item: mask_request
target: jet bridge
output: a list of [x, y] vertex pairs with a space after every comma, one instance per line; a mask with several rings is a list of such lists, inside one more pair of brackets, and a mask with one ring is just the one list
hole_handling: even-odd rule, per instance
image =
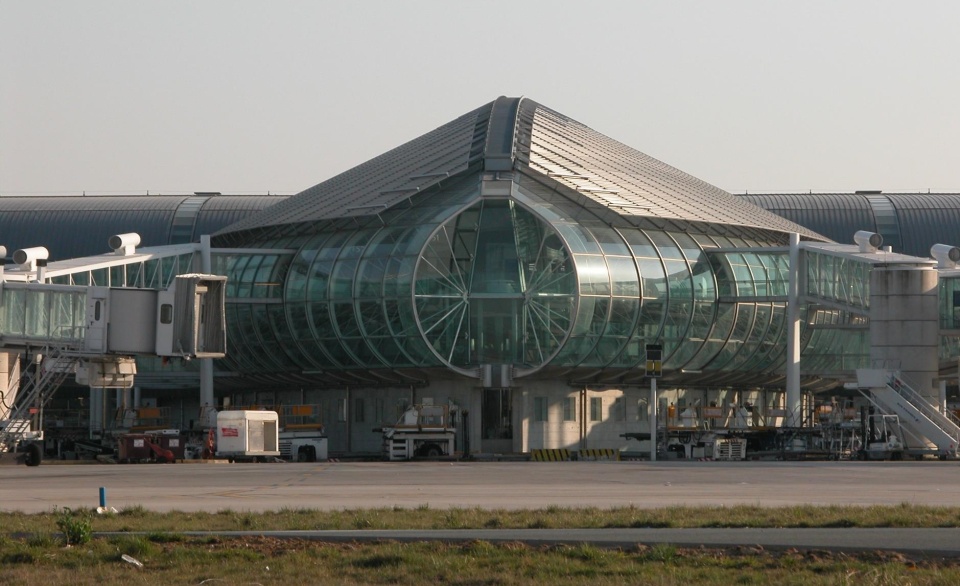
[[42, 410], [65, 379], [73, 373], [78, 383], [98, 388], [130, 388], [136, 371], [134, 356], [141, 355], [184, 358], [221, 358], [226, 353], [225, 296], [226, 276], [190, 273], [174, 277], [171, 285], [164, 290], [142, 288], [65, 285], [40, 282], [17, 282], [0, 280], [0, 352], [26, 353], [33, 357], [21, 380], [4, 381], [0, 391], [0, 453], [22, 451], [28, 464], [39, 464], [39, 446], [33, 446], [42, 437], [40, 422]]

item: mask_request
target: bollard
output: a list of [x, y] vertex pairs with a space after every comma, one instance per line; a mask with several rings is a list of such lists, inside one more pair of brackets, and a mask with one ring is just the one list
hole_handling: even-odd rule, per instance
[[97, 509], [97, 514], [117, 513], [116, 509], [111, 508], [107, 508], [106, 503], [106, 491], [105, 487], [99, 487], [99, 495], [100, 505]]

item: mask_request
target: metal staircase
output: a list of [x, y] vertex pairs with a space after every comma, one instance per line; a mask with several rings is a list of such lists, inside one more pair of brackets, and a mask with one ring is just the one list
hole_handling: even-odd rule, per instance
[[69, 375], [73, 373], [78, 359], [76, 355], [71, 353], [71, 349], [65, 346], [50, 345], [46, 347], [44, 352], [38, 354], [43, 358], [25, 369], [24, 374], [19, 380], [19, 388], [5, 398], [6, 416], [0, 423], [0, 453], [7, 451], [16, 452], [19, 442], [28, 439], [42, 439], [42, 432], [37, 431], [40, 427], [39, 419], [43, 409]]
[[934, 448], [940, 457], [957, 457], [960, 446], [960, 421], [949, 412], [943, 413], [916, 391], [895, 371], [875, 369], [857, 369], [858, 383], [861, 389], [869, 389], [869, 394], [864, 393], [874, 406], [885, 413], [897, 415], [905, 432], [927, 448]]

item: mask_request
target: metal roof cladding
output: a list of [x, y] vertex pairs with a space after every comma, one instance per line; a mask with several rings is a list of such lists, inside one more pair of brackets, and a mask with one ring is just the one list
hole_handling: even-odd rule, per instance
[[51, 260], [88, 256], [110, 252], [107, 241], [111, 235], [136, 231], [141, 237], [141, 246], [145, 247], [196, 241], [200, 234], [209, 233], [283, 200], [289, 196], [196, 194], [192, 195], [143, 195], [11, 196], [0, 197], [0, 245], [6, 246], [10, 255], [16, 249], [43, 245], [50, 251]]
[[238, 243], [247, 231], [255, 233], [272, 226], [299, 224], [342, 217], [371, 215], [406, 201], [409, 197], [455, 175], [471, 172], [519, 170], [552, 179], [621, 215], [742, 226], [782, 232], [797, 232], [810, 239], [823, 240], [822, 236], [614, 140], [578, 122], [526, 98], [501, 97], [438, 128], [306, 190], [258, 214], [249, 217], [218, 232], [213, 241]]
[[851, 244], [853, 233], [860, 229], [880, 233], [884, 239], [884, 245], [891, 245], [894, 252], [923, 257], [929, 256], [931, 246], [937, 243], [960, 245], [957, 227], [960, 223], [960, 193], [888, 193], [876, 191], [864, 191], [853, 193], [810, 193], [748, 194], [736, 196], [792, 221], [799, 223], [838, 242]]

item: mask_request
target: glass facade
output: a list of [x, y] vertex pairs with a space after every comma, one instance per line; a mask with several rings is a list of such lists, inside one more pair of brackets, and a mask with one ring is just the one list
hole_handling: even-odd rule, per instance
[[941, 335], [939, 356], [940, 360], [953, 360], [960, 355], [960, 337], [953, 333], [960, 330], [960, 274], [954, 274], [950, 272], [941, 272], [939, 278], [939, 326], [941, 330], [951, 331], [949, 335]]
[[939, 280], [939, 312], [940, 328], [950, 330], [960, 330], [960, 275], [949, 275], [941, 274]]
[[3, 302], [0, 314], [0, 335], [7, 339], [30, 341], [34, 340], [39, 344], [52, 340], [63, 343], [78, 343], [83, 340], [86, 324], [86, 289], [81, 287], [64, 287], [54, 290], [23, 284], [10, 283], [3, 286]]
[[[331, 373], [330, 383], [377, 381], [367, 371], [413, 372], [418, 369], [440, 368], [475, 377], [481, 365], [509, 364], [521, 378], [545, 368], [571, 379], [605, 376], [642, 377], [647, 343], [662, 344], [665, 375], [679, 380], [682, 372], [723, 374], [717, 382], [756, 381], [783, 371], [786, 341], [787, 255], [781, 244], [757, 234], [745, 239], [702, 225], [631, 226], [554, 195], [528, 178], [514, 184], [511, 196], [483, 197], [476, 175], [411, 199], [408, 204], [372, 217], [331, 219], [279, 238], [264, 239], [249, 250], [213, 252], [213, 273], [227, 275], [227, 317], [229, 353], [219, 366], [231, 372], [277, 376]], [[843, 257], [811, 252], [805, 255], [806, 294], [836, 305], [804, 308], [801, 344], [804, 371], [823, 376], [868, 365], [868, 322], [869, 300], [869, 266]], [[9, 288], [0, 324], [7, 335], [46, 337], [52, 333], [37, 328], [82, 329], [84, 309], [81, 293], [27, 295]], [[192, 252], [56, 277], [60, 283], [162, 287], [176, 274], [196, 270], [198, 256]], [[960, 313], [960, 279], [941, 279], [941, 328], [956, 329]], [[943, 347], [944, 357], [957, 355], [956, 342]]]
[[[260, 248], [290, 247], [290, 254], [251, 254], [217, 257], [230, 282], [228, 306], [231, 347], [229, 369], [240, 371], [354, 372], [444, 368], [475, 377], [480, 365], [510, 364], [521, 378], [548, 367], [573, 378], [599, 373], [643, 376], [646, 343], [662, 344], [666, 375], [689, 371], [726, 373], [731, 380], [752, 380], [783, 369], [786, 328], [787, 255], [775, 239], [755, 230], [748, 239], [703, 225], [633, 226], [604, 217], [525, 178], [516, 183], [510, 196], [483, 197], [476, 175], [410, 199], [408, 204], [372, 217], [331, 219], [280, 240], [260, 242]], [[817, 312], [817, 327], [804, 331], [804, 358], [821, 371], [861, 364], [867, 339], [849, 324], [850, 315]], [[841, 286], [815, 280], [812, 291], [835, 296], [847, 290], [846, 300], [868, 304], [858, 266], [838, 266], [831, 260], [817, 259], [810, 275], [835, 274]]]
[[807, 279], [807, 295], [867, 310], [870, 305], [870, 264], [853, 259], [809, 251], [806, 255]]
[[198, 271], [198, 261], [196, 253], [192, 250], [181, 254], [174, 254], [166, 256], [159, 256], [146, 260], [89, 270], [83, 269], [49, 278], [48, 282], [56, 284], [86, 286], [135, 287], [153, 289], [166, 289], [173, 283], [173, 279], [178, 275]]

